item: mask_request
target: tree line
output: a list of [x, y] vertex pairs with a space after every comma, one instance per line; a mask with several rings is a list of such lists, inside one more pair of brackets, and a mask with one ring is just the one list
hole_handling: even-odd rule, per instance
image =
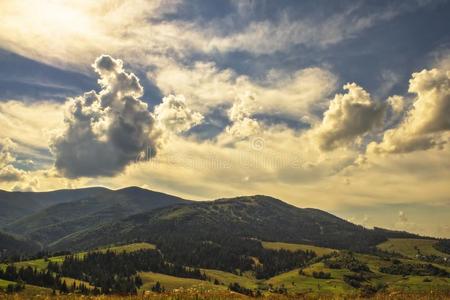
[[99, 287], [102, 294], [109, 294], [113, 293], [124, 294], [136, 294], [138, 289], [142, 286], [142, 279], [137, 273], [150, 271], [180, 277], [193, 278], [202, 280], [206, 280], [206, 275], [197, 268], [189, 268], [176, 264], [166, 262], [160, 252], [156, 250], [137, 250], [139, 251], [116, 253], [111, 251], [101, 252], [90, 252], [83, 256], [79, 255], [67, 255], [61, 264], [49, 262], [48, 266], [48, 270], [65, 277], [75, 278], [89, 283], [93, 286]]

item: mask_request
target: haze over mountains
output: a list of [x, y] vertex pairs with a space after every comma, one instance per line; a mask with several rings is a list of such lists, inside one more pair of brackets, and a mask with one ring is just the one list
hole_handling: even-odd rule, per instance
[[[18, 252], [32, 252], [39, 248], [54, 250], [82, 250], [109, 244], [117, 244], [133, 241], [148, 241], [156, 243], [161, 240], [212, 241], [224, 239], [248, 238], [272, 241], [295, 242], [337, 248], [364, 250], [376, 245], [390, 237], [414, 237], [414, 234], [378, 229], [371, 230], [351, 223], [321, 210], [308, 208], [302, 209], [270, 197], [259, 195], [199, 202], [191, 201], [166, 194], [134, 187], [117, 190], [111, 190], [104, 188], [94, 188], [37, 193], [21, 192], [1, 192], [0, 201], [1, 214], [0, 225], [3, 231], [26, 240], [15, 239], [10, 235], [2, 234], [2, 248]], [[25, 244], [17, 248], [17, 244]]]

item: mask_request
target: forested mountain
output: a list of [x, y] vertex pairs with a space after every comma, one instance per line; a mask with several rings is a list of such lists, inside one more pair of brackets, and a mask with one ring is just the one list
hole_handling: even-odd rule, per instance
[[133, 214], [146, 211], [165, 206], [182, 203], [188, 203], [188, 201], [172, 196], [135, 187], [130, 187], [123, 189], [114, 191], [105, 189], [100, 192], [95, 192], [75, 201], [60, 203], [49, 207], [11, 223], [4, 227], [7, 231], [25, 236], [40, 243], [45, 246], [64, 237], [74, 233], [101, 225], [114, 220], [118, 220]]
[[[204, 202], [197, 202], [186, 205], [175, 205], [132, 216], [103, 226], [75, 234], [63, 239], [52, 245], [53, 249], [63, 249], [80, 250], [107, 244], [138, 240], [156, 243], [161, 249], [170, 244], [172, 249], [176, 249], [178, 244], [185, 246], [190, 245], [194, 248], [206, 242], [221, 244], [228, 243], [233, 244], [236, 240], [253, 239], [311, 244], [334, 248], [341, 248], [357, 250], [366, 250], [390, 237], [390, 231], [384, 230], [371, 230], [351, 223], [318, 209], [302, 209], [267, 196], [250, 196]], [[407, 233], [391, 232], [397, 236], [402, 235], [406, 237], [415, 236]]]

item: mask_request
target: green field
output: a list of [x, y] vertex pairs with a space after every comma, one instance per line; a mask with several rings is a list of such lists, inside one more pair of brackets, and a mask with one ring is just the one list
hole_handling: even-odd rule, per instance
[[1, 279], [0, 280], [0, 289], [6, 289], [9, 284], [14, 284], [14, 282], [9, 281]]
[[287, 288], [290, 294], [305, 294], [317, 296], [317, 295], [332, 294], [335, 296], [343, 295], [347, 295], [354, 290], [346, 284], [339, 277], [338, 279], [334, 278], [326, 280], [318, 279], [308, 275], [298, 275], [299, 268], [291, 271], [278, 275], [269, 279], [265, 283], [275, 288], [279, 287], [283, 287]]
[[243, 276], [239, 276], [231, 273], [218, 270], [206, 269], [202, 269], [203, 272], [214, 281], [214, 279], [216, 279], [222, 284], [228, 286], [229, 284], [237, 282], [242, 286], [246, 288], [252, 289], [256, 289], [261, 285], [261, 281], [259, 281], [246, 274]]
[[141, 287], [141, 291], [151, 290], [152, 287], [158, 282], [167, 290], [169, 291], [177, 289], [191, 289], [197, 291], [220, 290], [226, 289], [226, 287], [221, 285], [215, 285], [208, 281], [206, 281], [188, 278], [182, 278], [163, 274], [150, 272], [140, 272], [139, 274], [143, 282], [143, 286]]
[[419, 253], [419, 250], [422, 255], [433, 255], [443, 257], [447, 257], [450, 256], [437, 250], [432, 246], [438, 242], [436, 240], [426, 239], [389, 239], [389, 240], [378, 245], [377, 247], [382, 250], [391, 252], [395, 252], [405, 256], [415, 258]]
[[300, 244], [285, 243], [279, 242], [262, 242], [263, 247], [267, 249], [271, 249], [276, 250], [283, 249], [291, 251], [295, 251], [300, 250], [306, 251], [307, 250], [315, 252], [318, 256], [321, 256], [335, 252], [338, 250], [328, 248], [313, 246], [312, 245]]

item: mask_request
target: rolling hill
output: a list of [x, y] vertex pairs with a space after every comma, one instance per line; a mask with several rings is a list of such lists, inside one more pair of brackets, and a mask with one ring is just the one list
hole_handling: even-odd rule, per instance
[[130, 187], [114, 191], [107, 189], [87, 195], [83, 198], [57, 204], [49, 207], [11, 223], [3, 228], [9, 232], [22, 235], [40, 243], [45, 246], [62, 238], [80, 231], [86, 230], [111, 221], [121, 219], [133, 214], [169, 205], [184, 203], [189, 202], [180, 198], [135, 187]]

